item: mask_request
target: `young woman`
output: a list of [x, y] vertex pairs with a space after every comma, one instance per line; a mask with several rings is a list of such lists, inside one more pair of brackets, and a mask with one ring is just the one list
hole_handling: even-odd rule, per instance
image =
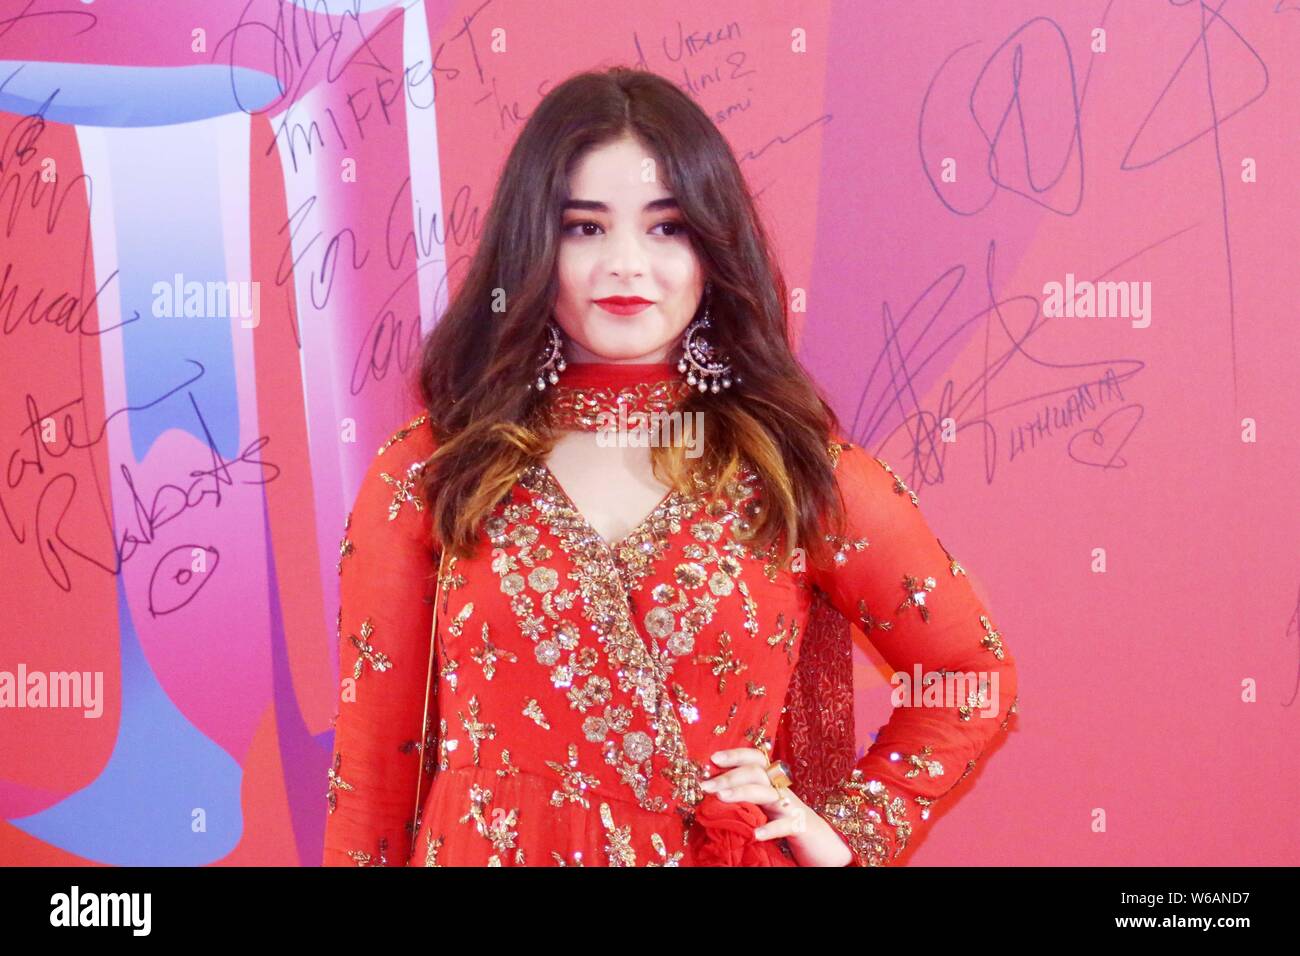
[[[341, 542], [339, 635], [343, 689], [327, 788], [326, 865], [789, 865], [893, 865], [917, 841], [934, 803], [952, 790], [1016, 712], [1014, 662], [960, 567], [927, 526], [907, 485], [884, 461], [843, 440], [835, 417], [793, 355], [787, 330], [786, 291], [737, 163], [717, 128], [683, 92], [654, 74], [620, 69], [574, 76], [542, 100], [511, 151], [466, 280], [424, 347], [418, 382], [425, 409], [386, 440], [363, 480]], [[924, 706], [899, 706], [860, 760], [854, 746], [850, 621], [857, 623], [896, 672], [930, 675]], [[952, 677], [979, 678], [954, 697]]]

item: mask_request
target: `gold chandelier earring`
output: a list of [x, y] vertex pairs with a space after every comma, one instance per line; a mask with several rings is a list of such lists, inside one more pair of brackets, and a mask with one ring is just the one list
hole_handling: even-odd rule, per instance
[[704, 337], [703, 332], [711, 327], [709, 304], [711, 296], [711, 283], [705, 282], [705, 305], [702, 315], [690, 323], [684, 332], [682, 345], [683, 354], [677, 366], [679, 372], [685, 373], [687, 383], [702, 392], [711, 392], [715, 394], [741, 381], [740, 375], [732, 375], [732, 365], [726, 357], [719, 355], [711, 343]]
[[548, 340], [546, 347], [542, 350], [535, 380], [529, 383], [527, 387], [539, 391], [544, 391], [548, 384], [553, 385], [558, 383], [560, 373], [564, 372], [567, 366], [563, 354], [563, 338], [560, 328], [553, 320], [548, 320], [547, 326]]

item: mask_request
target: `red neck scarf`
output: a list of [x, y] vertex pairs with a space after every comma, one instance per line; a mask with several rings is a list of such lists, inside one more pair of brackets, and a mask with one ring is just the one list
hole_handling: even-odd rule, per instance
[[583, 362], [569, 364], [556, 385], [548, 386], [547, 416], [552, 426], [562, 429], [597, 431], [605, 414], [620, 418], [620, 409], [632, 428], [656, 412], [669, 412], [678, 407], [693, 390], [672, 362], [645, 363]]

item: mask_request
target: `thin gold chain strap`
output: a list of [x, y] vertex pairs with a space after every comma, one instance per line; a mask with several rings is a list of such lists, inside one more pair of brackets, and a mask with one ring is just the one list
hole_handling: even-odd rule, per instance
[[412, 818], [410, 851], [407, 858], [408, 862], [414, 856], [418, 827], [424, 766], [428, 757], [425, 751], [428, 743], [428, 712], [438, 626], [439, 608], [442, 598], [442, 583], [445, 558], [445, 547], [440, 552], [438, 572], [434, 595], [434, 604], [430, 637], [430, 648], [423, 717], [421, 722], [418, 747], [419, 767], [418, 771], [414, 813]]

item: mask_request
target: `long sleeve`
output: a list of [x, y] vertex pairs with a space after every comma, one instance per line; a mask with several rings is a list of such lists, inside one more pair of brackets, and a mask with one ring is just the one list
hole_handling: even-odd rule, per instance
[[833, 568], [808, 571], [810, 580], [831, 606], [862, 629], [894, 671], [894, 711], [870, 748], [839, 781], [808, 803], [835, 828], [853, 852], [852, 865], [896, 865], [925, 832], [931, 806], [954, 790], [997, 736], [1006, 729], [1018, 706], [1016, 669], [1012, 656], [971, 585], [964, 568], [948, 553], [926, 522], [914, 494], [888, 464], [855, 445], [839, 441], [830, 446], [847, 519], [842, 537], [828, 536], [837, 552]]
[[[404, 865], [413, 835], [409, 829], [415, 810], [421, 733], [430, 663], [432, 614], [439, 556], [432, 540], [429, 510], [415, 491], [414, 481], [435, 444], [422, 415], [392, 436], [376, 455], [362, 481], [340, 542], [340, 604], [338, 623], [340, 693], [328, 787], [323, 865]], [[436, 698], [429, 696], [429, 726], [436, 727]], [[428, 787], [427, 764], [423, 786]]]

